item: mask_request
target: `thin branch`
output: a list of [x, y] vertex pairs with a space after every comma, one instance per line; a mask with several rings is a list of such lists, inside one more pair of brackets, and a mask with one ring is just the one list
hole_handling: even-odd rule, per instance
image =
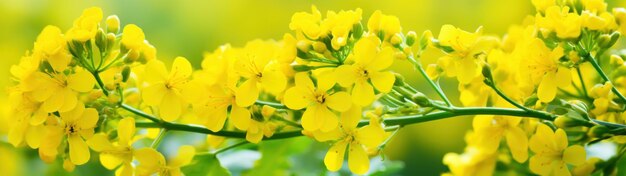
[[421, 63], [420, 63], [411, 55], [407, 57], [409, 61], [413, 64], [415, 69], [419, 71], [422, 76], [426, 79], [429, 84], [437, 93], [442, 99], [446, 104], [446, 105], [451, 107], [453, 106], [452, 104], [443, 91], [434, 81], [429, 78], [427, 73], [425, 71]]
[[[596, 71], [604, 81], [613, 84], [609, 78], [604, 72], [600, 66], [597, 62], [595, 58], [589, 54], [587, 55], [588, 59], [586, 59], [590, 62]], [[619, 98], [621, 100], [622, 104], [626, 103], [626, 97], [619, 92], [615, 86], [612, 86], [612, 92], [616, 94]]]

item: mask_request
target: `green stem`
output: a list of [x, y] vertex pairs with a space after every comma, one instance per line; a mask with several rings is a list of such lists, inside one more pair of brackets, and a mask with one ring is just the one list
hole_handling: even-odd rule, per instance
[[130, 112], [147, 119], [156, 123], [161, 123], [161, 121], [157, 118], [140, 110], [134, 108], [126, 104], [122, 104], [124, 103], [120, 104], [120, 107]]
[[443, 91], [433, 80], [428, 77], [428, 75], [423, 68], [422, 64], [417, 61], [411, 54], [408, 58], [409, 61], [413, 64], [415, 69], [419, 71], [422, 76], [426, 79], [429, 84], [437, 93], [442, 99], [446, 104], [448, 106], [452, 106], [452, 104]]
[[242, 141], [238, 143], [222, 148], [212, 153], [215, 155], [216, 155], [229, 150], [235, 148], [249, 143], [249, 142], [245, 140], [243, 141]]
[[286, 109], [287, 107], [285, 105], [278, 103], [266, 101], [257, 100], [255, 103], [255, 104], [260, 105], [265, 105], [279, 109]]
[[279, 116], [273, 116], [273, 118], [283, 122], [288, 125], [299, 128], [304, 128], [301, 125], [295, 122], [291, 121]]
[[516, 107], [521, 109], [525, 111], [530, 111], [532, 110], [520, 104], [513, 100], [509, 97], [507, 96], [498, 88], [497, 87], [494, 82], [489, 83], [487, 85], [493, 89], [500, 97], [504, 99], [508, 102]]
[[[198, 126], [181, 124], [168, 122], [155, 123], [147, 122], [136, 122], [136, 127], [141, 128], [163, 128], [172, 131], [183, 131], [197, 133], [214, 135], [215, 136], [219, 136], [233, 138], [237, 138], [246, 139], [246, 132], [233, 131], [229, 131], [221, 130], [223, 131], [214, 132], [206, 128]], [[283, 132], [277, 133], [270, 137], [263, 139], [268, 140], [289, 138], [293, 137], [302, 136], [301, 131], [293, 131]]]
[[577, 67], [576, 69], [579, 79], [579, 80], [581, 84], [583, 96], [588, 97], [587, 89], [585, 83], [581, 72], [580, 67]]
[[590, 62], [596, 71], [605, 82], [608, 82], [612, 84], [613, 85], [611, 90], [614, 93], [618, 96], [622, 103], [626, 103], [626, 97], [620, 93], [617, 89], [613, 84], [609, 78], [604, 72], [600, 66], [597, 62], [595, 58], [589, 54], [587, 55], [588, 59], [586, 59]]
[[156, 149], [157, 149], [159, 145], [164, 137], [168, 130], [166, 129], [161, 129], [160, 132], [156, 138], [151, 145], [151, 148]]
[[96, 80], [97, 82], [97, 83], [105, 95], [106, 96], [110, 95], [109, 94], [109, 93], [106, 89], [102, 80], [99, 75], [99, 72], [98, 71], [94, 71], [93, 73], [92, 71], [92, 74]]
[[[519, 109], [509, 108], [487, 107], [467, 107], [463, 108], [452, 108], [453, 111], [442, 111], [426, 114], [420, 114], [386, 118], [382, 121], [387, 125], [391, 126], [398, 125], [407, 125], [431, 121], [453, 117], [460, 116], [483, 115], [502, 115], [522, 117], [536, 118], [546, 120], [553, 120], [556, 116], [545, 112], [533, 110], [527, 111]], [[361, 121], [358, 126], [363, 126], [369, 123], [369, 121]]]

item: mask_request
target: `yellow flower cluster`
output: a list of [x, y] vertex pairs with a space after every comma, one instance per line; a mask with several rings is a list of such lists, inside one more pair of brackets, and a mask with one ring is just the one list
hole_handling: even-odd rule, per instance
[[[186, 145], [178, 148], [178, 156], [169, 160], [156, 149], [168, 131], [182, 131], [206, 134], [209, 145], [213, 148], [219, 147], [228, 138], [239, 138], [256, 145], [264, 140], [306, 136], [330, 146], [322, 161], [329, 171], [340, 171], [347, 155], [347, 168], [354, 174], [367, 174], [370, 170], [370, 156], [381, 154], [390, 139], [405, 125], [458, 116], [474, 115], [473, 128], [466, 136], [467, 146], [463, 154], [449, 153], [442, 160], [450, 169], [449, 175], [491, 175], [500, 170], [496, 163], [511, 165], [505, 172], [533, 173], [543, 175], [571, 175], [569, 166], [577, 166], [573, 173], [591, 173], [609, 165], [598, 159], [588, 159], [584, 146], [604, 139], [623, 144], [626, 98], [619, 92], [626, 89], [626, 66], [622, 55], [611, 50], [620, 37], [619, 31], [626, 32], [626, 10], [619, 8], [609, 11], [603, 0], [532, 0], [538, 14], [529, 16], [522, 25], [512, 26], [505, 37], [483, 34], [482, 28], [469, 32], [451, 25], [442, 26], [436, 38], [428, 30], [419, 38], [413, 30], [404, 34], [398, 18], [376, 10], [364, 23], [361, 9], [327, 12], [324, 16], [314, 5], [309, 12], [298, 12], [293, 15], [289, 27], [292, 31], [279, 40], [253, 40], [240, 47], [227, 44], [205, 54], [197, 70], [185, 57], [176, 57], [169, 68], [164, 61], [157, 59], [156, 50], [146, 39], [143, 29], [131, 23], [121, 28], [119, 17], [112, 15], [103, 20], [102, 9], [95, 7], [86, 9], [65, 34], [56, 26], [46, 26], [37, 38], [33, 48], [10, 71], [16, 84], [9, 89], [12, 116], [16, 125], [10, 129], [8, 141], [15, 146], [25, 145], [38, 151], [43, 161], [52, 162], [59, 156], [64, 160], [64, 168], [69, 170], [90, 160], [90, 149], [98, 153], [101, 165], [119, 175], [182, 175], [186, 167], [193, 167], [195, 156], [207, 155], [208, 149]], [[404, 81], [404, 77], [391, 71], [393, 63], [413, 65], [440, 97], [441, 101], [430, 98]], [[457, 107], [448, 98], [437, 81], [449, 77], [458, 79], [459, 101], [463, 106]], [[424, 70], [419, 56], [432, 50], [441, 50], [442, 56]], [[154, 140], [151, 146], [140, 145], [137, 140]], [[603, 67], [617, 70], [608, 75], [603, 72]], [[160, 134], [155, 136], [151, 128], [159, 128]], [[577, 139], [571, 131], [582, 133]], [[598, 77], [591, 77], [596, 70]]]

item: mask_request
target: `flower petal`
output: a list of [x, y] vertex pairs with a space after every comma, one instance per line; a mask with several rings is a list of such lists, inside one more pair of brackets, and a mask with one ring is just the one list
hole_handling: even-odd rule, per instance
[[395, 75], [394, 77], [393, 73], [386, 71], [388, 72], [374, 72], [370, 73], [370, 79], [375, 88], [381, 92], [386, 93], [387, 93], [391, 90], [393, 85], [394, 85], [395, 79]]
[[318, 112], [320, 108], [327, 108], [325, 107], [321, 107], [321, 105], [316, 104], [308, 107], [303, 114], [301, 119], [303, 128], [308, 131], [313, 131], [318, 130], [321, 126], [321, 122], [320, 124], [319, 119]]
[[261, 77], [260, 82], [264, 89], [271, 93], [276, 94], [278, 94], [283, 91], [286, 87], [287, 81], [286, 76], [279, 71], [271, 69], [266, 68], [263, 72], [263, 76]]
[[391, 66], [394, 60], [394, 54], [395, 56], [394, 48], [392, 47], [384, 47], [376, 56], [376, 57], [372, 62], [367, 65], [367, 69], [373, 71], [380, 71], [386, 69], [390, 66]]
[[178, 119], [182, 113], [183, 102], [182, 102], [180, 97], [176, 96], [178, 95], [172, 91], [167, 91], [165, 95], [164, 94], [163, 99], [159, 107], [159, 110], [161, 118], [165, 121], [169, 122], [174, 121]]
[[164, 96], [168, 90], [165, 86], [164, 84], [158, 83], [159, 84], [154, 84], [144, 88], [142, 91], [142, 98], [144, 103], [151, 106], [156, 106], [160, 105], [162, 101]]
[[156, 83], [165, 81], [167, 78], [167, 71], [165, 66], [163, 62], [155, 59], [150, 61], [146, 64], [143, 76], [144, 76], [144, 81], [145, 81], [152, 84], [152, 83]]
[[230, 117], [230, 119], [235, 127], [241, 130], [245, 130], [248, 129], [252, 119], [251, 120], [251, 115], [248, 109], [240, 107], [234, 106], [232, 106]]
[[88, 147], [84, 140], [78, 135], [71, 135], [68, 137], [69, 149], [69, 153], [71, 162], [76, 165], [81, 165], [85, 163], [89, 160], [90, 156], [89, 148]]
[[524, 163], [528, 158], [528, 138], [527, 138], [525, 133], [521, 128], [517, 127], [511, 127], [506, 134], [506, 140], [508, 145], [515, 160], [520, 163]]
[[151, 148], [142, 148], [137, 150], [133, 153], [135, 158], [139, 163], [137, 167], [137, 174], [140, 175], [151, 175], [151, 174], [156, 172], [161, 168], [165, 166], [165, 159], [163, 155], [157, 151]]
[[550, 72], [546, 74], [545, 74], [539, 85], [537, 89], [537, 95], [539, 99], [543, 102], [550, 102], [555, 98], [557, 89], [557, 82], [555, 73], [551, 72]]
[[585, 148], [579, 145], [572, 145], [574, 146], [567, 147], [564, 152], [563, 155], [563, 161], [564, 161], [569, 164], [571, 164], [577, 166], [582, 164], [585, 163], [586, 159], [586, 153]]
[[225, 107], [220, 107], [216, 108], [211, 108], [210, 113], [207, 113], [208, 117], [204, 118], [209, 118], [205, 124], [206, 127], [210, 130], [214, 132], [220, 131], [223, 127], [227, 117], [227, 108]]
[[554, 134], [554, 142], [556, 145], [556, 150], [560, 151], [565, 150], [566, 147], [567, 149], [568, 143], [567, 136], [564, 130], [562, 129], [557, 129], [557, 130]]
[[341, 112], [347, 111], [351, 106], [352, 104], [351, 99], [349, 94], [345, 92], [337, 92], [333, 94], [326, 98], [325, 102], [327, 106], [334, 110]]
[[375, 96], [373, 88], [368, 82], [364, 81], [357, 81], [352, 91], [352, 99], [354, 103], [361, 106], [365, 106], [369, 105], [375, 100]]
[[259, 95], [259, 91], [257, 85], [257, 80], [254, 78], [250, 78], [243, 83], [239, 86], [236, 92], [236, 102], [238, 106], [242, 107], [246, 107], [252, 105], [257, 99]]
[[193, 146], [185, 145], [183, 146], [181, 146], [178, 150], [177, 156], [172, 160], [170, 166], [177, 167], [179, 167], [187, 165], [191, 162], [196, 152], [195, 153], [195, 149]]
[[80, 92], [86, 92], [92, 90], [96, 82], [93, 76], [88, 72], [81, 69], [78, 69], [75, 74], [69, 75], [67, 79], [67, 85], [74, 90]]
[[353, 173], [361, 175], [366, 174], [369, 170], [369, 160], [368, 156], [363, 147], [359, 144], [355, 142], [352, 142], [349, 147], [348, 162], [349, 168]]
[[353, 85], [357, 78], [356, 71], [357, 73], [356, 67], [352, 65], [341, 65], [335, 69], [336, 78], [336, 82], [340, 85], [344, 87], [349, 87]]
[[182, 79], [190, 77], [193, 70], [191, 65], [187, 59], [183, 57], [176, 57], [173, 62], [169, 77], [172, 78], [177, 78]]
[[100, 156], [100, 163], [106, 168], [110, 170], [114, 169], [121, 164], [123, 160], [120, 158], [114, 155], [106, 153], [102, 153], [98, 156]]
[[329, 171], [338, 171], [342, 166], [344, 160], [345, 154], [346, 149], [348, 145], [348, 141], [342, 140], [333, 144], [326, 154], [324, 159], [324, 163]]
[[321, 121], [322, 125], [319, 129], [323, 132], [328, 132], [333, 130], [337, 128], [339, 123], [336, 115], [327, 108], [328, 107], [323, 107], [318, 108], [317, 117], [324, 120]]
[[113, 144], [110, 142], [107, 136], [107, 134], [103, 133], [98, 133], [94, 135], [88, 140], [87, 139], [87, 143], [94, 151], [99, 152], [101, 152], [106, 150], [110, 150], [114, 148]]
[[131, 117], [127, 117], [119, 121], [118, 126], [118, 139], [119, 137], [118, 143], [123, 146], [130, 146], [130, 144], [135, 133], [135, 119]]
[[300, 86], [296, 86], [296, 87], [289, 88], [285, 93], [284, 98], [284, 103], [287, 107], [291, 109], [298, 110], [303, 108], [310, 104], [311, 102], [309, 99], [310, 96], [312, 96], [310, 91], [305, 88]]

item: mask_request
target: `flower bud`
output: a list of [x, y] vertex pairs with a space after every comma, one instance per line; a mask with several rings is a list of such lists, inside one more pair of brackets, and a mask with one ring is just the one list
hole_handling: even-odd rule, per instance
[[140, 52], [136, 50], [130, 50], [128, 54], [127, 55], [128, 61], [133, 62], [138, 60], [140, 55]]
[[103, 30], [99, 28], [96, 34], [95, 39], [95, 43], [101, 53], [104, 53], [106, 51], [107, 47], [107, 42], [108, 42], [106, 34]]
[[314, 42], [313, 45], [314, 52], [315, 51], [319, 53], [323, 53], [325, 52], [327, 48], [325, 44], [321, 42]]
[[485, 84], [490, 85], [494, 84], [493, 83], [493, 78], [491, 70], [488, 64], [484, 64], [482, 68], [482, 75], [484, 76], [484, 80]]
[[125, 66], [122, 71], [121, 76], [122, 74], [122, 82], [127, 82], [130, 76], [130, 74], [131, 70], [129, 66]]
[[112, 33], [107, 33], [105, 37], [106, 37], [107, 49], [111, 49], [115, 45], [116, 35]]
[[607, 127], [603, 126], [594, 126], [587, 132], [588, 136], [597, 138], [602, 137], [603, 137], [608, 134], [609, 130]]
[[611, 63], [616, 65], [619, 66], [624, 64], [624, 62], [623, 58], [618, 55], [613, 54], [613, 55], [610, 56], [610, 61]]
[[359, 22], [359, 23], [354, 24], [353, 27], [353, 35], [355, 39], [360, 39], [362, 36], [364, 32], [362, 23]]
[[309, 66], [305, 65], [294, 65], [292, 66], [293, 70], [295, 70], [296, 72], [300, 72], [309, 71], [311, 68]]
[[399, 46], [402, 42], [402, 36], [398, 33], [394, 35], [393, 35], [390, 40], [390, 43], [394, 46]]
[[403, 86], [405, 85], [404, 78], [402, 75], [394, 72], [395, 80], [394, 85], [397, 86]]
[[420, 106], [424, 107], [428, 107], [432, 104], [430, 104], [430, 100], [422, 93], [420, 92], [418, 92], [411, 96], [411, 100]]
[[620, 37], [620, 33], [616, 31], [617, 32], [614, 32], [609, 35], [610, 34], [605, 34], [601, 35], [598, 39], [598, 46], [602, 48], [609, 48], [615, 44], [619, 38]]
[[406, 36], [406, 43], [408, 46], [412, 46], [414, 45], [416, 40], [417, 40], [417, 35], [415, 31], [409, 31]]
[[73, 172], [75, 168], [75, 165], [68, 159], [64, 159], [63, 165], [63, 169], [68, 172]]
[[120, 25], [120, 20], [117, 15], [111, 15], [106, 18], [107, 32], [116, 33], [120, 32], [119, 31]]
[[572, 100], [568, 102], [568, 103], [575, 112], [581, 114], [587, 114], [588, 110], [588, 106], [583, 102], [579, 100]]
[[566, 115], [561, 115], [563, 116], [559, 116], [555, 119], [554, 123], [557, 127], [562, 128], [572, 127], [584, 125], [584, 123], [583, 121], [572, 118]]
[[425, 30], [427, 31], [424, 31], [420, 39], [419, 46], [420, 50], [422, 50], [426, 49], [427, 46], [432, 44], [431, 41], [431, 40], [433, 37], [433, 35], [431, 31], [429, 30]]
[[76, 40], [72, 40], [68, 45], [69, 45], [69, 50], [72, 55], [78, 58], [81, 58], [83, 53], [84, 53], [84, 43]]

